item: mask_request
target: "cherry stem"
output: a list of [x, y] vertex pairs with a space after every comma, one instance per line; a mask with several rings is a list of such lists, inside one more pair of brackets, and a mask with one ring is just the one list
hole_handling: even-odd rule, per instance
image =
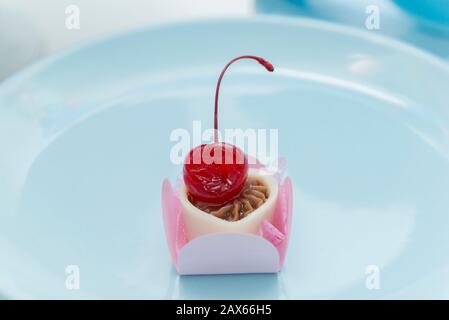
[[214, 125], [214, 140], [216, 144], [218, 141], [218, 101], [220, 85], [224, 74], [230, 65], [238, 60], [245, 59], [251, 59], [255, 60], [261, 64], [263, 66], [264, 66], [267, 71], [272, 72], [274, 71], [274, 68], [272, 64], [264, 59], [260, 57], [249, 55], [243, 55], [245, 56], [240, 56], [233, 59], [226, 64], [221, 73], [218, 80], [216, 88], [215, 99]]

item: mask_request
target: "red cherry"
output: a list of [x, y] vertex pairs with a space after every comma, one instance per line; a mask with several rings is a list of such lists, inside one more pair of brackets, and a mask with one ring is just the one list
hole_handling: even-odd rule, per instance
[[215, 98], [214, 126], [215, 130], [214, 144], [204, 144], [192, 149], [186, 157], [183, 170], [184, 182], [189, 193], [195, 200], [217, 205], [221, 205], [239, 196], [243, 188], [247, 178], [248, 165], [246, 156], [242, 150], [230, 144], [218, 142], [218, 100], [220, 85], [225, 72], [231, 64], [240, 59], [252, 59], [257, 61], [271, 73], [274, 69], [273, 65], [264, 59], [256, 56], [241, 56], [233, 59], [224, 66], [217, 83]]
[[243, 188], [247, 178], [248, 165], [246, 157], [242, 150], [230, 144], [224, 143], [215, 143], [211, 144], [203, 144], [191, 150], [186, 158], [184, 166], [184, 181], [191, 196], [196, 200], [217, 205], [221, 205], [239, 196]]

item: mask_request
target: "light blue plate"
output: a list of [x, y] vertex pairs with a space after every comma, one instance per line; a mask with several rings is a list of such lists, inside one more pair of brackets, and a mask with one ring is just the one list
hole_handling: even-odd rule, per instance
[[[81, 47], [46, 60], [3, 83], [0, 90], [0, 293], [8, 298], [341, 298], [449, 298], [449, 67], [436, 58], [413, 48], [372, 34], [314, 21], [264, 17], [247, 20], [234, 19], [185, 23], [131, 32]], [[170, 133], [175, 128], [191, 128], [193, 119], [212, 126], [214, 89], [221, 67], [232, 57], [247, 53], [263, 56], [277, 66], [274, 74], [268, 74], [253, 62], [239, 62], [225, 78], [222, 89], [220, 117], [221, 128], [279, 128], [280, 154], [288, 158], [289, 172], [295, 187], [295, 197], [293, 231], [285, 267], [279, 274], [259, 275], [179, 277], [171, 266], [163, 231], [160, 204], [160, 188], [164, 176], [174, 180], [183, 169], [169, 161]], [[80, 290], [73, 290], [72, 276], [77, 267], [80, 272]]]

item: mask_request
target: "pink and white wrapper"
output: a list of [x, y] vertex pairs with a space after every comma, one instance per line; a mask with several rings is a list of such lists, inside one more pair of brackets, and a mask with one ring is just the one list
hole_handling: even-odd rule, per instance
[[[184, 220], [178, 194], [166, 178], [163, 183], [161, 195], [163, 218], [168, 246], [174, 266], [179, 274], [184, 275], [215, 274], [260, 273], [274, 273], [279, 271], [283, 266], [286, 255], [291, 225], [293, 197], [291, 180], [289, 177], [283, 178], [280, 171], [277, 175], [279, 191], [272, 223], [263, 219], [258, 235], [246, 233], [216, 233], [200, 236], [189, 241], [186, 236]], [[263, 167], [259, 164], [249, 166], [256, 168]]]

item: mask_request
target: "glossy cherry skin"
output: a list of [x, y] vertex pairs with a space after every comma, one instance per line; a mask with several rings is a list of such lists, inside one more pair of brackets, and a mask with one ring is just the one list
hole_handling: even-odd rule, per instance
[[242, 190], [247, 179], [248, 169], [248, 163], [247, 158], [242, 150], [230, 144], [221, 143], [203, 144], [191, 150], [185, 159], [183, 173], [184, 181], [190, 196], [199, 201], [216, 205], [221, 205], [238, 197]]

